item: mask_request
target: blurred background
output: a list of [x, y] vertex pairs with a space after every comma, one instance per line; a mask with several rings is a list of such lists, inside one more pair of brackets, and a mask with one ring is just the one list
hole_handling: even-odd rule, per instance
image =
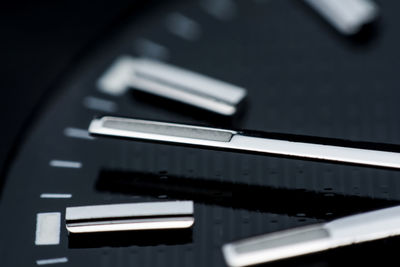
[[[18, 1], [0, 2], [0, 119], [1, 123], [0, 166], [2, 177], [17, 153], [17, 148], [26, 148], [15, 159], [9, 173], [11, 182], [2, 202], [5, 214], [13, 214], [12, 219], [3, 223], [7, 226], [14, 225], [16, 221], [24, 226], [18, 236], [8, 233], [13, 246], [0, 239], [0, 259], [7, 253], [9, 266], [13, 266], [13, 256], [20, 250], [30, 251], [30, 260], [37, 259], [37, 251], [32, 241], [34, 233], [34, 217], [38, 210], [63, 210], [65, 205], [80, 205], [88, 203], [131, 201], [131, 196], [95, 187], [105, 167], [144, 173], [163, 174], [167, 171], [180, 177], [193, 177], [230, 184], [250, 183], [269, 188], [270, 200], [262, 212], [251, 203], [243, 210], [232, 207], [196, 203], [201, 209], [198, 218], [207, 218], [195, 230], [193, 249], [198, 266], [204, 266], [202, 259], [220, 267], [223, 260], [218, 248], [225, 242], [249, 236], [310, 223], [370, 209], [374, 206], [398, 203], [400, 199], [400, 182], [397, 171], [262, 156], [225, 153], [154, 144], [99, 139], [95, 142], [67, 137], [64, 130], [76, 126], [86, 134], [87, 125], [93, 117], [104, 113], [125, 116], [177, 122], [223, 126], [274, 132], [348, 139], [400, 145], [399, 103], [400, 37], [400, 1], [365, 1], [377, 6], [378, 13], [368, 12], [353, 16], [345, 6], [343, 15], [329, 17], [329, 10], [315, 6], [323, 0], [101, 0], [93, 2], [71, 0], [47, 1]], [[152, 97], [140, 96], [129, 93], [116, 97], [100, 91], [97, 82], [116, 59], [125, 54], [134, 57], [149, 57], [246, 88], [249, 96], [242, 113], [232, 119], [215, 120], [213, 116]], [[49, 165], [49, 160], [54, 158], [81, 159], [85, 167], [82, 172], [71, 174]], [[61, 205], [38, 199], [43, 186], [47, 190], [72, 192], [75, 198]], [[90, 255], [69, 248], [65, 232], [60, 251], [76, 256], [75, 260], [87, 266], [86, 261], [97, 260], [102, 252], [92, 249]], [[108, 112], [84, 105], [88, 97], [100, 99], [119, 107]], [[341, 254], [332, 253], [328, 260], [341, 267], [343, 258], [350, 258], [355, 250], [350, 249]], [[133, 254], [126, 248], [111, 250], [107, 257], [142, 257], [140, 253]], [[395, 259], [399, 240], [393, 243], [389, 242], [379, 250]], [[307, 262], [302, 266], [327, 266], [325, 254]], [[275, 199], [303, 199], [306, 191], [313, 192], [307, 201], [288, 205]], [[144, 247], [147, 252], [138, 262], [151, 262], [154, 247]], [[367, 253], [362, 246], [353, 258], [354, 264]], [[382, 243], [376, 243], [366, 250], [374, 252]], [[157, 199], [160, 195], [151, 191], [150, 197]], [[223, 233], [220, 237], [214, 239], [214, 233]], [[289, 266], [299, 266], [297, 262], [290, 262]]]
[[7, 154], [12, 149], [12, 144], [39, 100], [43, 98], [46, 91], [56, 84], [59, 79], [75, 66], [88, 50], [106, 38], [108, 32], [116, 29], [112, 26], [119, 25], [120, 21], [127, 18], [133, 10], [145, 4], [151, 4], [152, 1], [126, 0], [100, 0], [95, 3], [75, 0], [47, 1], [34, 1], [19, 0], [17, 1], [1, 1], [0, 6], [0, 30], [1, 34], [0, 51], [0, 120], [3, 124], [1, 128], [0, 149], [0, 170], [4, 165]]
[[[1, 1], [0, 6], [0, 29], [1, 33], [0, 52], [1, 63], [0, 70], [0, 118], [3, 123], [0, 142], [0, 167], [2, 167], [7, 153], [11, 148], [14, 139], [39, 99], [43, 97], [44, 92], [54, 84], [85, 55], [85, 51], [89, 50], [107, 38], [107, 34], [117, 29], [123, 20], [128, 20], [133, 11], [139, 8], [148, 8], [166, 1], [138, 0], [100, 0], [95, 3], [71, 0], [51, 1], [31, 1], [20, 0], [16, 1]], [[387, 17], [394, 12], [394, 8], [386, 8], [385, 12]], [[226, 10], [225, 14], [228, 18], [231, 10]], [[217, 9], [221, 1], [215, 1]], [[313, 16], [312, 12], [308, 12]]]

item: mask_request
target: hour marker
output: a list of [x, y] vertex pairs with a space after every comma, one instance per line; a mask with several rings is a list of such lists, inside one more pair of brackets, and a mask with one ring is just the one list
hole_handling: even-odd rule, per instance
[[140, 58], [134, 58], [127, 56], [121, 56], [100, 79], [98, 83], [99, 88], [102, 92], [117, 96], [123, 94], [131, 88], [144, 92], [180, 102], [223, 115], [232, 115], [236, 113], [239, 105], [246, 96], [246, 89], [217, 80], [206, 76], [153, 60]]
[[58, 212], [51, 212], [49, 213], [38, 213], [36, 220], [36, 232], [35, 245], [58, 245], [60, 242], [60, 230], [61, 214]]
[[65, 136], [69, 137], [82, 139], [93, 140], [94, 138], [88, 134], [88, 133], [86, 129], [82, 129], [70, 127], [67, 127], [64, 131]]
[[111, 113], [115, 112], [117, 109], [117, 104], [112, 101], [99, 98], [90, 96], [86, 97], [85, 96], [83, 103], [86, 108], [94, 110], [106, 112]]
[[199, 24], [193, 20], [179, 13], [172, 13], [167, 17], [166, 22], [166, 26], [169, 31], [174, 34], [184, 39], [191, 41], [197, 40], [200, 37], [201, 33], [201, 29]]
[[141, 203], [119, 204], [102, 205], [75, 207], [70, 207], [66, 209], [66, 227], [69, 233], [76, 234], [83, 233], [106, 232], [122, 231], [143, 230], [181, 229], [189, 228], [194, 224], [193, 209], [193, 201], [167, 201], [165, 202], [151, 202]]
[[[89, 129], [90, 134], [112, 137], [126, 138], [194, 146], [203, 147], [211, 149], [221, 149], [251, 153], [279, 155], [295, 158], [311, 159], [321, 161], [326, 161], [392, 168], [400, 168], [400, 152], [390, 152], [391, 150], [398, 151], [400, 146], [364, 142], [362, 143], [344, 140], [284, 134], [253, 133], [250, 131], [239, 131], [170, 123], [114, 117], [103, 117], [101, 118], [92, 120]], [[376, 150], [377, 147], [381, 147], [385, 150]]]
[[53, 167], [68, 168], [75, 168], [75, 169], [83, 167], [81, 162], [68, 161], [62, 160], [51, 160], [49, 163], [49, 165]]
[[159, 44], [149, 40], [141, 38], [135, 41], [135, 49], [138, 55], [142, 56], [141, 57], [158, 59], [162, 60], [166, 60], [169, 56], [169, 52], [167, 48]]
[[371, 0], [303, 0], [307, 3], [330, 23], [334, 27], [343, 34], [348, 35], [356, 34], [364, 25], [369, 23], [373, 21], [377, 18], [379, 13], [379, 9], [375, 3]]
[[236, 3], [231, 0], [202, 0], [201, 4], [205, 11], [211, 15], [221, 20], [227, 20], [232, 19], [236, 12]]
[[281, 259], [312, 253], [343, 246], [395, 236], [400, 234], [400, 206], [344, 217], [327, 223], [297, 228], [255, 237], [232, 243], [223, 246], [223, 252], [225, 259], [229, 266], [239, 267], [269, 262]]
[[51, 193], [42, 193], [40, 196], [40, 198], [53, 198], [57, 199], [58, 198], [63, 199], [67, 199], [72, 197], [72, 194], [67, 194]]
[[60, 258], [47, 259], [37, 260], [36, 263], [38, 265], [46, 265], [53, 264], [66, 263], [68, 262], [68, 258], [64, 257]]

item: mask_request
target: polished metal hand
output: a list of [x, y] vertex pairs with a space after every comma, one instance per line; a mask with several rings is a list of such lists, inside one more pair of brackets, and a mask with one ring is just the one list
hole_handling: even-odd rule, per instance
[[229, 266], [235, 267], [239, 267], [263, 263], [326, 250], [338, 247], [395, 236], [400, 234], [400, 206], [393, 207], [345, 217], [321, 224], [317, 224], [268, 234], [247, 239], [224, 245], [223, 252], [225, 259]]
[[310, 137], [287, 135], [273, 135], [269, 138], [267, 133], [256, 135], [250, 132], [229, 130], [213, 128], [161, 122], [113, 117], [104, 117], [92, 120], [88, 130], [90, 134], [103, 136], [136, 139], [202, 147], [213, 149], [218, 149], [240, 151], [251, 153], [270, 154], [296, 158], [356, 164], [400, 169], [400, 152], [383, 151], [375, 149], [379, 144], [373, 143], [365, 143], [351, 142], [342, 140], [325, 138], [316, 138], [314, 143]]

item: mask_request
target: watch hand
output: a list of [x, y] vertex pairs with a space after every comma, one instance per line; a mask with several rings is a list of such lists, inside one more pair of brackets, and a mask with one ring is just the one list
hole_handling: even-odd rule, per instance
[[[155, 121], [141, 120], [106, 116], [98, 119], [93, 119], [89, 127], [89, 133], [93, 135], [100, 135], [110, 137], [137, 139], [156, 142], [161, 142], [204, 147], [214, 149], [241, 151], [251, 153], [270, 154], [296, 158], [301, 158], [315, 160], [347, 163], [389, 168], [400, 168], [400, 153], [394, 152], [376, 150], [375, 147], [379, 145], [374, 143], [360, 143], [326, 138], [316, 138], [317, 142], [310, 141], [311, 137], [292, 136], [286, 135], [287, 139], [282, 139], [283, 135], [278, 135], [279, 138], [259, 137], [250, 132], [242, 132], [206, 127], [202, 127], [180, 124], [159, 122]], [[367, 148], [359, 148], [360, 144]]]
[[223, 254], [229, 266], [239, 267], [269, 262], [277, 260], [316, 252], [338, 247], [395, 236], [400, 234], [400, 206], [344, 217], [324, 224], [319, 224], [282, 231], [252, 238], [224, 245], [223, 248]]
[[153, 60], [141, 58], [136, 58], [124, 56], [119, 58], [103, 76], [99, 80], [98, 85], [101, 91], [113, 95], [120, 95], [126, 92], [130, 88], [184, 103], [213, 112], [223, 115], [229, 116], [233, 115], [237, 112], [238, 106], [246, 96], [247, 92], [246, 89], [236, 86], [193, 72]]

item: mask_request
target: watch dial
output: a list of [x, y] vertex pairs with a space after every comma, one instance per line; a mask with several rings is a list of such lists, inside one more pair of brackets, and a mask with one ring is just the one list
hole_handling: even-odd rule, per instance
[[[355, 37], [343, 37], [301, 1], [256, 1], [171, 1], [151, 4], [132, 14], [83, 59], [53, 92], [25, 132], [17, 153], [9, 167], [1, 204], [0, 252], [1, 266], [28, 266], [56, 264], [70, 266], [226, 266], [221, 251], [222, 244], [248, 237], [303, 225], [327, 221], [342, 216], [394, 205], [400, 200], [400, 175], [399, 171], [291, 159], [124, 140], [96, 138], [87, 135], [88, 125], [95, 116], [110, 115], [239, 129], [244, 129], [396, 144], [400, 144], [398, 72], [400, 68], [399, 2], [393, 1], [381, 2], [381, 20]], [[248, 89], [247, 101], [238, 115], [230, 118], [215, 115], [174, 102], [130, 90], [118, 97], [99, 91], [98, 81], [116, 59], [123, 55], [152, 58]], [[193, 199], [195, 224], [191, 232], [150, 232], [69, 236], [65, 227], [65, 208], [76, 206]], [[376, 262], [394, 265], [398, 241], [394, 238], [284, 261], [273, 264], [292, 266], [341, 266], [349, 262], [356, 264]], [[51, 246], [37, 243], [38, 213], [60, 213], [60, 240]]]

